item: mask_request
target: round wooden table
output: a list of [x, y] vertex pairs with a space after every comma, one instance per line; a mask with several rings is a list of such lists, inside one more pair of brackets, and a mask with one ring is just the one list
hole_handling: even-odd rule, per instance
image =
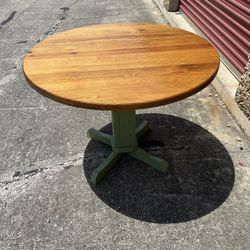
[[52, 99], [66, 104], [85, 108], [107, 110], [112, 110], [112, 123], [113, 135], [108, 135], [92, 128], [88, 130], [88, 137], [111, 146], [113, 151], [108, 158], [98, 167], [92, 173], [91, 181], [96, 184], [106, 175], [108, 171], [124, 153], [136, 158], [165, 173], [168, 171], [168, 163], [164, 160], [150, 154], [138, 147], [137, 140], [150, 128], [145, 120], [137, 129], [135, 123], [135, 110], [162, 105], [177, 101], [196, 93], [208, 85], [216, 75], [219, 65], [219, 57], [215, 48], [206, 40], [192, 33], [165, 25], [138, 23], [118, 23], [114, 24], [105, 24], [88, 26], [74, 29], [54, 35], [35, 45], [26, 55], [23, 62], [23, 72], [31, 86], [42, 94]]

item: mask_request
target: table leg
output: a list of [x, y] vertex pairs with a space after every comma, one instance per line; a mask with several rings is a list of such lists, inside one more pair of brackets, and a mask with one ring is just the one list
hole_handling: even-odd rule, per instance
[[102, 179], [114, 165], [121, 157], [125, 153], [139, 160], [164, 173], [167, 173], [169, 167], [167, 161], [164, 160], [150, 154], [138, 147], [137, 140], [141, 137], [150, 129], [147, 121], [145, 121], [140, 125], [136, 128], [135, 110], [123, 110], [119, 111], [112, 111], [112, 136], [101, 132], [96, 130], [92, 128], [88, 130], [87, 135], [91, 138], [95, 140], [103, 143], [112, 147], [112, 152], [108, 158], [98, 167], [93, 171], [91, 178], [91, 183], [96, 184], [102, 180]]
[[140, 138], [151, 129], [150, 128], [148, 121], [143, 121], [136, 129], [136, 136], [138, 140]]
[[114, 152], [112, 152], [106, 160], [98, 167], [94, 170], [91, 176], [91, 182], [95, 185], [100, 182], [103, 178], [113, 166], [121, 157], [121, 154]]
[[92, 139], [96, 141], [101, 142], [107, 145], [112, 146], [111, 142], [112, 136], [105, 133], [99, 131], [93, 128], [90, 128], [87, 133], [87, 136]]
[[137, 159], [138, 160], [142, 161], [147, 164], [156, 169], [164, 173], [167, 173], [169, 166], [168, 162], [163, 159], [157, 157], [147, 152], [140, 148], [132, 152], [128, 153], [131, 156]]

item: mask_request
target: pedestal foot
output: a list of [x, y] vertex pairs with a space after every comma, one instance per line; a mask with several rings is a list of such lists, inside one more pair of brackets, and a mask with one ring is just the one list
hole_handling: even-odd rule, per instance
[[113, 152], [112, 152], [106, 160], [98, 167], [94, 170], [91, 176], [91, 182], [95, 185], [100, 182], [107, 173], [121, 157], [121, 154], [120, 154]]
[[148, 122], [147, 121], [143, 121], [136, 129], [136, 136], [138, 140], [140, 137], [141, 137], [150, 130], [150, 127]]
[[140, 148], [138, 148], [138, 149], [134, 151], [129, 153], [129, 155], [137, 159], [138, 160], [142, 161], [147, 164], [156, 169], [164, 173], [167, 173], [169, 168], [169, 166], [168, 162], [163, 159], [159, 158], [148, 153], [142, 149]]
[[112, 136], [99, 131], [93, 128], [90, 128], [87, 132], [87, 136], [92, 139], [96, 141], [101, 142], [109, 146], [111, 146], [111, 138]]
[[138, 148], [138, 144], [137, 140], [141, 137], [150, 129], [148, 121], [144, 121], [136, 128], [135, 110], [119, 110], [117, 111], [112, 111], [112, 130], [113, 134], [109, 135], [92, 128], [88, 130], [87, 135], [92, 139], [96, 141], [101, 142], [112, 147], [112, 152], [106, 160], [98, 167], [94, 170], [91, 176], [91, 182], [95, 185], [101, 181], [102, 179], [118, 160], [121, 158], [122, 154], [128, 154], [133, 157], [139, 160], [164, 173], [167, 173], [169, 168], [168, 162], [164, 160], [150, 154], [140, 148]]

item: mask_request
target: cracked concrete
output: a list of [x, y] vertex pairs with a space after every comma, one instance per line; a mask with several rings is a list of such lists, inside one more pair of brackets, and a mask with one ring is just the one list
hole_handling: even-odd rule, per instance
[[171, 162], [171, 174], [166, 176], [160, 174], [141, 163], [126, 157], [121, 160], [100, 185], [93, 187], [89, 182], [90, 172], [110, 154], [110, 148], [89, 140], [86, 135], [87, 128], [94, 127], [111, 133], [109, 112], [82, 109], [66, 106], [43, 97], [29, 87], [22, 74], [21, 65], [23, 56], [34, 44], [48, 36], [68, 29], [95, 23], [128, 21], [163, 23], [167, 23], [151, 0], [100, 0], [74, 1], [70, 0], [38, 1], [2, 0], [0, 11], [0, 157], [0, 249], [161, 249], [248, 249], [250, 244], [249, 238], [250, 228], [250, 156], [249, 139], [241, 130], [211, 86], [199, 93], [182, 101], [165, 106], [138, 111], [137, 123], [146, 118], [154, 129], [140, 141], [140, 147]]

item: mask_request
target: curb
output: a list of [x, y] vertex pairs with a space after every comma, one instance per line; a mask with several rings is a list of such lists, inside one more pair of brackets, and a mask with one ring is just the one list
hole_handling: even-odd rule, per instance
[[[250, 137], [250, 122], [243, 112], [239, 107], [235, 100], [235, 95], [239, 82], [221, 61], [220, 68], [216, 77], [213, 81], [212, 84], [218, 93], [218, 94], [227, 107], [229, 111], [235, 119], [240, 128], [244, 131], [247, 136]], [[179, 12], [168, 12], [163, 5], [163, 1], [159, 0], [153, 0], [154, 4], [157, 6], [161, 13], [168, 21], [171, 26], [183, 29], [193, 33], [198, 34], [197, 33], [188, 22], [184, 19], [183, 15]]]

